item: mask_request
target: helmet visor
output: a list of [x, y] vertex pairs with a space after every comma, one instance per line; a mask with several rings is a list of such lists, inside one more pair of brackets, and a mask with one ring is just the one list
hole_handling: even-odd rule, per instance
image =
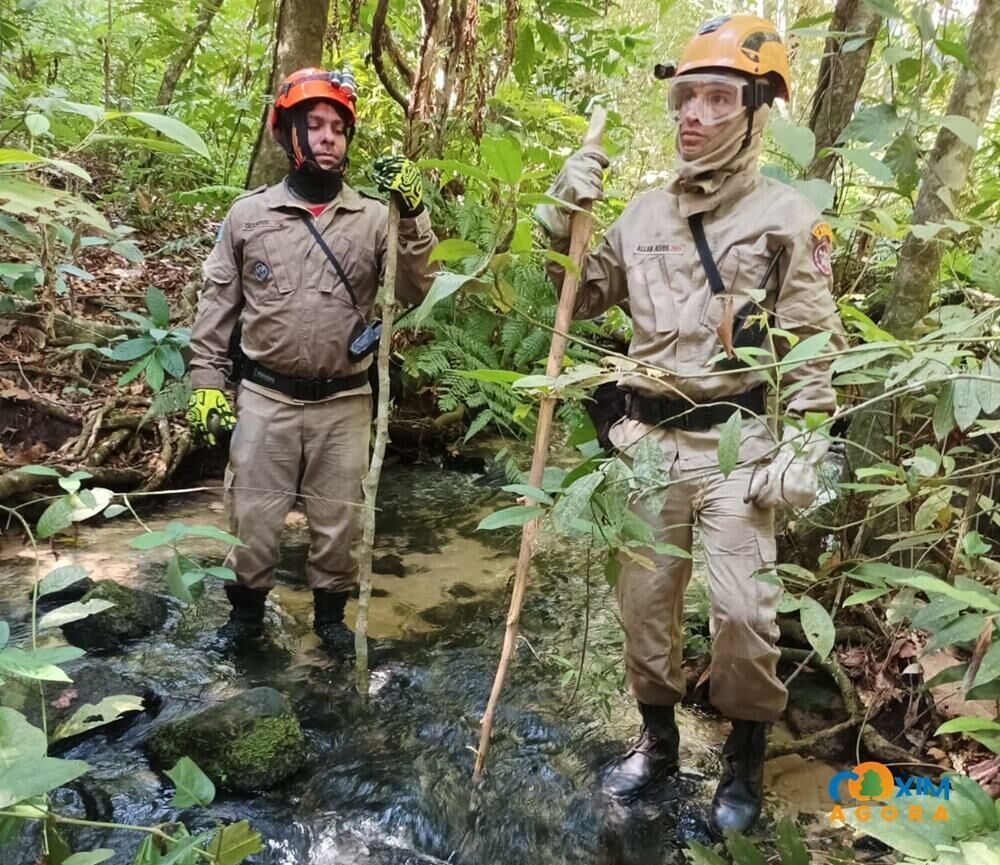
[[748, 82], [734, 76], [714, 74], [685, 74], [669, 79], [668, 107], [675, 121], [680, 123], [685, 116], [692, 115], [704, 126], [713, 126], [722, 124], [740, 115], [745, 108], [744, 95]]

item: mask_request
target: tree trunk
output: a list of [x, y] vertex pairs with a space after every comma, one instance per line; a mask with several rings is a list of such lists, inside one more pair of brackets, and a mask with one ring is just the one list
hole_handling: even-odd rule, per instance
[[[970, 31], [967, 46], [970, 67], [961, 71], [956, 79], [946, 114], [964, 117], [980, 128], [987, 118], [1000, 73], [1000, 3], [995, 0], [980, 0]], [[922, 241], [910, 233], [903, 243], [881, 323], [884, 328], [898, 337], [910, 337], [918, 323], [929, 312], [931, 294], [937, 280], [943, 249], [936, 240]], [[964, 187], [975, 150], [943, 126], [939, 131], [933, 151], [923, 173], [922, 182], [911, 225], [941, 222], [952, 215], [941, 195], [943, 189], [955, 196]]]
[[111, 82], [111, 54], [113, 27], [114, 25], [113, 4], [112, 0], [108, 0], [107, 5], [107, 30], [104, 38], [103, 47], [103, 96], [104, 106], [106, 110], [110, 110], [111, 106], [110, 96]]
[[223, 0], [203, 0], [195, 25], [189, 32], [186, 41], [178, 51], [169, 64], [164, 75], [156, 100], [156, 105], [161, 106], [169, 105], [179, 80], [190, 62], [202, 39], [209, 29], [216, 14], [221, 7]]
[[[827, 39], [813, 98], [809, 125], [816, 137], [816, 153], [835, 145], [853, 113], [857, 98], [864, 81], [875, 40], [882, 26], [883, 20], [864, 0], [838, 0], [830, 26], [831, 31], [862, 32], [866, 41], [860, 48], [844, 53], [843, 45], [856, 37], [831, 37]], [[830, 154], [815, 158], [807, 173], [808, 177], [830, 180], [837, 156]]]
[[[282, 80], [293, 71], [307, 66], [318, 66], [322, 63], [323, 45], [330, 0], [282, 0], [279, 15], [269, 93], [272, 98]], [[271, 137], [267, 123], [272, 99], [267, 99], [248, 175], [247, 188], [278, 182], [288, 170], [287, 156]]]

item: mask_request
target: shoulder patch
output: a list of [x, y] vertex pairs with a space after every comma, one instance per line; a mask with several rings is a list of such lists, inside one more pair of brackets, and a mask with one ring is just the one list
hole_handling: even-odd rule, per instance
[[244, 198], [258, 194], [262, 192], [268, 188], [267, 184], [263, 184], [253, 189], [247, 191], [238, 196], [235, 200], [240, 200]]
[[832, 277], [831, 244], [830, 239], [824, 238], [815, 242], [813, 247], [812, 254], [813, 261], [816, 268], [824, 277]]
[[815, 224], [811, 231], [812, 236], [815, 242], [819, 243], [825, 240], [832, 245], [833, 239], [832, 231], [828, 222], [822, 222]]

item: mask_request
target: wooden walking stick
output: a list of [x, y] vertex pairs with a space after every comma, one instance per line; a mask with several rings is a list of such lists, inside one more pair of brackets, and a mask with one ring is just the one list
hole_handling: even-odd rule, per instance
[[368, 472], [362, 482], [365, 511], [359, 561], [359, 597], [355, 631], [355, 684], [359, 693], [367, 695], [369, 683], [367, 631], [372, 590], [372, 572], [378, 490], [387, 443], [390, 406], [389, 360], [392, 352], [392, 336], [396, 305], [395, 288], [398, 255], [399, 209], [397, 201], [390, 194], [389, 205], [385, 277], [378, 295], [382, 324], [377, 358], [379, 385], [376, 419], [376, 433]]
[[[481, 727], [481, 736], [474, 769], [474, 781], [480, 779], [486, 761], [495, 713], [515, 644], [531, 561], [540, 521], [536, 517], [524, 525], [501, 657]], [[576, 268], [575, 272], [567, 271], [564, 277], [545, 374], [554, 379], [560, 373], [576, 298], [583, 258], [589, 241], [593, 220], [590, 210], [591, 202], [581, 202], [582, 211], [574, 212], [571, 221], [569, 256]], [[541, 487], [557, 398], [548, 394], [541, 401], [528, 483], [535, 487]], [[597, 106], [592, 114], [584, 145], [599, 144], [606, 118], [605, 109]]]
[[[375, 536], [375, 518], [378, 488], [387, 444], [390, 407], [390, 382], [389, 371], [396, 306], [395, 285], [397, 269], [399, 224], [400, 217], [398, 201], [390, 193], [384, 279], [378, 293], [377, 304], [381, 311], [382, 327], [377, 358], [379, 386], [376, 420], [376, 433], [368, 472], [363, 481], [365, 513], [359, 559], [359, 597], [355, 633], [356, 664], [355, 681], [359, 693], [368, 694], [369, 682], [367, 636], [372, 585], [372, 562]], [[371, 36], [372, 58], [380, 79], [390, 94], [403, 108], [405, 123], [403, 151], [407, 157], [416, 158], [420, 131], [419, 120], [426, 116], [437, 55], [434, 40], [426, 37], [432, 30], [436, 19], [426, 14], [431, 7], [425, 8], [424, 38], [409, 100], [397, 91], [386, 76], [382, 60], [383, 41], [386, 37], [386, 19], [389, 0], [378, 0], [373, 19]]]

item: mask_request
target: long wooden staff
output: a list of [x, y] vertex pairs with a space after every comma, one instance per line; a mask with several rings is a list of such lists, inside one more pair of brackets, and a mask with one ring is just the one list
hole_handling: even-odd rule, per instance
[[378, 489], [388, 438], [388, 426], [390, 410], [390, 392], [389, 361], [392, 350], [392, 336], [396, 305], [395, 290], [398, 254], [399, 208], [394, 196], [390, 194], [389, 205], [385, 276], [378, 295], [382, 324], [377, 360], [379, 387], [376, 417], [376, 433], [368, 472], [362, 482], [365, 511], [359, 559], [359, 597], [355, 630], [355, 684], [359, 693], [367, 695], [369, 684], [368, 649], [367, 636], [372, 585], [372, 574]]
[[[481, 736], [474, 769], [474, 779], [479, 781], [486, 761], [495, 714], [515, 644], [531, 561], [540, 520], [536, 517], [523, 526], [521, 544], [501, 655], [489, 700], [481, 725]], [[576, 298], [583, 258], [588, 244], [593, 223], [589, 202], [581, 202], [583, 210], [572, 213], [569, 256], [575, 266], [575, 271], [567, 271], [564, 277], [545, 374], [553, 378], [560, 374]], [[541, 487], [548, 450], [551, 427], [557, 400], [555, 396], [546, 395], [541, 402], [528, 484]], [[606, 118], [605, 109], [598, 107], [593, 110], [584, 145], [599, 144]]]

